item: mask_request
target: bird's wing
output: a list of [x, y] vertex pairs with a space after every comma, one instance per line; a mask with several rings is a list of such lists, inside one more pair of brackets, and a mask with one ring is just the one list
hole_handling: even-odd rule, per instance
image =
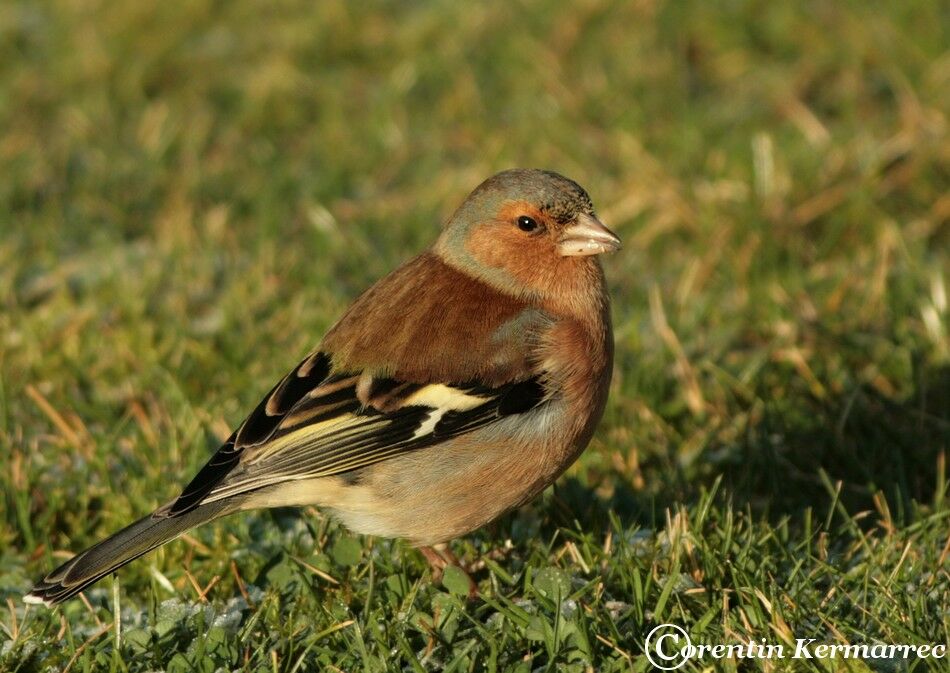
[[[465, 311], [474, 310], [464, 330], [456, 323], [460, 306], [445, 306], [446, 291], [464, 281], [453, 270], [439, 269], [437, 260], [418, 258], [422, 268], [403, 277], [398, 271], [381, 281], [359, 299], [325, 338], [320, 350], [306, 358], [270, 392], [164, 512], [176, 516], [199, 506], [283, 482], [333, 475], [361, 468], [403, 453], [432, 446], [515, 414], [525, 413], [550, 399], [543, 370], [531, 358], [531, 344], [548, 318], [528, 306], [512, 304], [481, 284], [467, 287], [460, 300]], [[376, 342], [365, 337], [376, 330]], [[400, 304], [400, 297], [412, 305]]]

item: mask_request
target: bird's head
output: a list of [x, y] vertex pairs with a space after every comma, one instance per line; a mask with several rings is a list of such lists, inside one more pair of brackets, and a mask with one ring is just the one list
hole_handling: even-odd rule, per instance
[[596, 218], [590, 197], [576, 182], [554, 172], [534, 169], [512, 169], [494, 175], [476, 188], [448, 221], [434, 248], [446, 262], [463, 269], [500, 289], [520, 296], [546, 298], [578, 288], [593, 274], [600, 278], [600, 269], [594, 256], [619, 249], [621, 240]]

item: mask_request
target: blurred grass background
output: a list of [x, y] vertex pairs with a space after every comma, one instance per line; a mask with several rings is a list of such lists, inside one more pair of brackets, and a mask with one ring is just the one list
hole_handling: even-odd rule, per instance
[[[0, 5], [0, 596], [0, 670], [146, 671], [285, 670], [651, 670], [640, 652], [652, 625], [672, 620], [704, 643], [815, 637], [827, 642], [947, 643], [950, 633], [945, 449], [950, 441], [950, 347], [948, 343], [950, 16], [941, 2], [819, 3], [523, 0], [515, 3], [116, 2], [11, 0]], [[483, 598], [472, 603], [429, 581], [423, 561], [403, 543], [352, 537], [329, 520], [282, 511], [238, 516], [206, 527], [121, 571], [119, 605], [106, 581], [56, 612], [24, 608], [18, 597], [50, 566], [171, 497], [276, 379], [305, 354], [357, 293], [430, 242], [444, 217], [486, 176], [513, 165], [552, 168], [581, 182], [626, 248], [605, 262], [613, 296], [617, 359], [609, 408], [594, 443], [551, 494], [453, 547], [477, 567]], [[825, 670], [811, 662], [718, 663], [739, 670]], [[927, 661], [860, 662], [854, 670], [926, 670]]]

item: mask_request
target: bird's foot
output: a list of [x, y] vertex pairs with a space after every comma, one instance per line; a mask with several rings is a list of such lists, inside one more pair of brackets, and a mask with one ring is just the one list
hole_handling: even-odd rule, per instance
[[418, 547], [421, 552], [429, 564], [432, 575], [434, 581], [441, 583], [443, 578], [445, 568], [450, 565], [455, 567], [463, 573], [468, 581], [469, 585], [469, 589], [468, 596], [470, 600], [478, 597], [478, 587], [467, 570], [460, 561], [444, 543], [439, 545]]

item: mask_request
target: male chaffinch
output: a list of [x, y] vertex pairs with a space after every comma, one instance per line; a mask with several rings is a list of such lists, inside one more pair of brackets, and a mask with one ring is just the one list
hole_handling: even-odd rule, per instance
[[517, 169], [501, 172], [479, 185], [452, 216], [433, 245], [362, 293], [325, 336], [320, 345], [271, 390], [175, 500], [63, 563], [36, 585], [24, 600], [52, 605], [63, 601], [122, 566], [200, 524], [237, 511], [265, 507], [315, 505], [327, 509], [354, 532], [406, 539], [420, 548], [434, 566], [454, 561], [441, 544], [475, 529], [525, 503], [553, 482], [584, 450], [604, 409], [612, 369], [613, 343], [605, 279], [596, 255], [620, 248], [620, 239], [596, 219], [589, 195], [577, 183], [550, 171]]

